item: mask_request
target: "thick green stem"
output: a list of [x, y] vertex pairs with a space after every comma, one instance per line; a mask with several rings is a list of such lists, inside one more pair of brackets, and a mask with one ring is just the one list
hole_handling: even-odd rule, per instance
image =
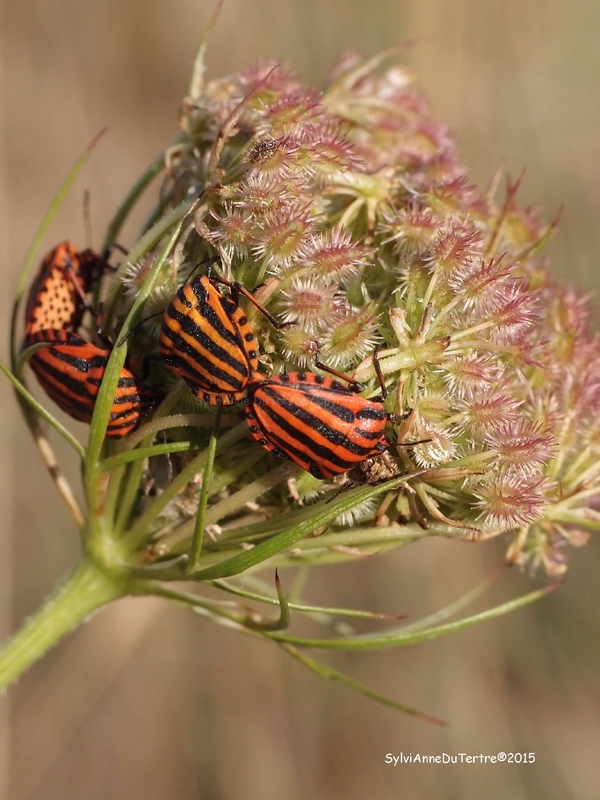
[[23, 672], [40, 658], [65, 635], [76, 627], [98, 609], [112, 601], [124, 596], [128, 593], [125, 584], [88, 560], [83, 558], [58, 589], [43, 605], [6, 643], [0, 651], [0, 690], [4, 688], [19, 677]]

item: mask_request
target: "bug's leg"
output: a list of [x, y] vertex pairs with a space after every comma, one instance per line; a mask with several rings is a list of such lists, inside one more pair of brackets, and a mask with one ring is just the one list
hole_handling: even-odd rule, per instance
[[344, 493], [355, 487], [357, 484], [356, 482], [351, 480], [346, 484], [339, 488], [338, 490], [332, 497], [328, 498], [325, 504], [329, 504], [330, 503]]
[[158, 316], [163, 316], [165, 312], [163, 311], [159, 311], [145, 318], [138, 323], [123, 337], [117, 341], [117, 346], [121, 346], [139, 329], [148, 321]]
[[[124, 255], [127, 256], [129, 251], [117, 242], [113, 242], [107, 246], [102, 254], [102, 258], [106, 261], [110, 256], [113, 252], [118, 251]], [[107, 267], [112, 270], [118, 269], [107, 263]]]
[[233, 301], [238, 304], [240, 295], [242, 295], [252, 303], [277, 330], [299, 324], [295, 322], [282, 322], [276, 319], [262, 304], [257, 301], [252, 292], [247, 289], [237, 282], [233, 282], [219, 277], [215, 277], [212, 279], [229, 287]]
[[206, 270], [205, 275], [211, 280], [215, 280], [221, 283], [222, 279], [221, 278], [214, 276], [212, 266], [220, 261], [219, 256], [213, 256], [203, 261], [198, 263], [193, 269], [188, 278], [189, 279], [195, 270], [202, 266], [206, 264]]
[[386, 399], [388, 395], [388, 391], [384, 379], [379, 360], [378, 355], [378, 347], [377, 345], [372, 355], [373, 364], [381, 389], [381, 394], [379, 398], [372, 398], [383, 403]]
[[151, 367], [152, 363], [164, 364], [166, 360], [163, 357], [156, 353], [152, 353], [148, 354], [144, 354], [141, 359], [141, 372], [139, 380], [143, 383], [147, 381], [150, 375]]
[[73, 266], [70, 262], [66, 266], [67, 273], [69, 273], [70, 279], [78, 295], [82, 305], [86, 311], [88, 311], [95, 318], [97, 315], [89, 301]]
[[339, 379], [344, 381], [348, 384], [348, 388], [351, 392], [358, 393], [364, 391], [364, 386], [359, 382], [328, 366], [321, 361], [319, 357], [319, 350], [316, 352], [314, 362], [316, 367], [334, 376]]
[[[392, 413], [388, 414], [388, 420], [397, 427], [409, 422], [414, 413], [414, 409], [401, 416]], [[410, 441], [398, 441], [395, 443], [397, 447], [409, 447], [421, 444], [431, 443], [432, 439], [430, 438]]]
[[103, 329], [101, 320], [103, 311], [103, 303], [100, 303], [97, 311], [94, 315], [96, 323], [96, 334], [98, 338], [108, 349], [113, 350], [114, 345]]

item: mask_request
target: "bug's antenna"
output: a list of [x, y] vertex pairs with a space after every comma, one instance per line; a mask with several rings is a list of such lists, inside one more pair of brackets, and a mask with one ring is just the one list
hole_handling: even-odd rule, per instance
[[90, 210], [90, 191], [85, 188], [83, 198], [83, 209], [85, 232], [86, 247], [91, 250], [92, 242], [92, 230]]

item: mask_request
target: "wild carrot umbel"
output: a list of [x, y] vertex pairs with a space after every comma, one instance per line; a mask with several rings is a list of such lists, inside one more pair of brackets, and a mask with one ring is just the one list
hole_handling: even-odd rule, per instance
[[[93, 411], [87, 448], [82, 446], [24, 387], [25, 367], [34, 350], [20, 352], [14, 326], [11, 380], [20, 392], [27, 419], [59, 489], [83, 530], [84, 561], [40, 616], [47, 632], [44, 648], [27, 649], [36, 632], [36, 616], [0, 656], [0, 683], [8, 682], [63, 633], [100, 605], [125, 594], [157, 594], [193, 608], [214, 621], [274, 640], [310, 667], [331, 677], [333, 671], [300, 654], [297, 647], [366, 648], [410, 643], [455, 630], [537, 599], [544, 589], [487, 612], [433, 629], [388, 632], [380, 636], [302, 639], [285, 633], [292, 612], [315, 611], [314, 605], [288, 603], [279, 581], [274, 592], [253, 575], [252, 591], [230, 579], [260, 568], [342, 562], [428, 536], [482, 539], [505, 537], [510, 561], [555, 576], [566, 570], [564, 544], [580, 545], [600, 521], [592, 503], [600, 488], [600, 343], [589, 327], [585, 300], [551, 279], [541, 250], [554, 229], [517, 204], [518, 181], [494, 179], [487, 194], [470, 185], [448, 128], [430, 115], [425, 101], [404, 69], [348, 56], [336, 65], [322, 93], [304, 86], [292, 72], [273, 64], [258, 64], [237, 75], [203, 84], [200, 62], [180, 111], [181, 134], [142, 176], [109, 225], [105, 246], [119, 237], [122, 223], [153, 176], [165, 169], [154, 213], [121, 262], [92, 274], [84, 290], [102, 301], [104, 334], [114, 346], [103, 363], [103, 380], [88, 409]], [[108, 441], [125, 359], [136, 385], [162, 401], [138, 429], [119, 440]], [[40, 415], [52, 423], [83, 459], [86, 512], [79, 511], [40, 427]], [[210, 584], [244, 600], [234, 607], [169, 585], [184, 580]], [[96, 347], [96, 321], [84, 311], [71, 335]], [[276, 621], [246, 608], [247, 599], [280, 607]], [[376, 618], [377, 614], [337, 608], [335, 614]], [[278, 397], [264, 414], [259, 407], [271, 389]], [[337, 386], [327, 372], [349, 377], [349, 388]], [[286, 372], [294, 377], [294, 392], [284, 392]], [[210, 264], [216, 280], [196, 277]], [[56, 607], [63, 616], [52, 629]]]

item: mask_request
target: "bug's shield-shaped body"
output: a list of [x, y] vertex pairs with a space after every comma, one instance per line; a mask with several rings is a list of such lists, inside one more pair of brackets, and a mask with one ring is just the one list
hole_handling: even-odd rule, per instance
[[78, 250], [70, 242], [66, 241], [59, 244], [45, 256], [30, 289], [25, 314], [25, 341], [28, 343], [33, 335], [40, 330], [51, 330], [70, 329], [76, 331], [79, 326], [87, 304], [85, 296], [90, 290], [93, 282], [99, 278], [108, 265], [104, 258], [90, 250]]
[[248, 404], [246, 408], [246, 418], [252, 435], [266, 449], [292, 461], [318, 478], [325, 479], [344, 472], [371, 457], [382, 453], [389, 444], [384, 433], [388, 415], [381, 403], [363, 398], [330, 378], [311, 373], [284, 373], [276, 377], [251, 384], [248, 388]]
[[[44, 390], [64, 412], [76, 419], [89, 424], [91, 421], [99, 388], [106, 369], [110, 351], [99, 348], [71, 332], [63, 330], [42, 330], [35, 333], [29, 338], [28, 345], [43, 343], [50, 345], [37, 350], [30, 358], [29, 363]], [[127, 368], [122, 368], [112, 406], [106, 436], [112, 438], [121, 438], [136, 428], [142, 416], [149, 411], [154, 403], [154, 397]]]
[[159, 339], [161, 356], [165, 364], [179, 375], [198, 398], [212, 405], [232, 405], [242, 400], [258, 366], [258, 347], [254, 334], [242, 309], [231, 297], [221, 295], [216, 285], [206, 276], [199, 276], [178, 291], [164, 314]]

